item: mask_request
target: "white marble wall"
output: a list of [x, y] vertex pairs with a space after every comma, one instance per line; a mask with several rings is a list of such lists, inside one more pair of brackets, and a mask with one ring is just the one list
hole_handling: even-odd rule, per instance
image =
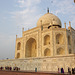
[[63, 67], [65, 72], [67, 72], [68, 67], [73, 68], [71, 67], [75, 67], [75, 62], [74, 55], [72, 54], [67, 56], [62, 56], [48, 57], [37, 58], [33, 58], [19, 59], [14, 59], [8, 60], [10, 59], [6, 60], [0, 60], [0, 67], [3, 66], [3, 67], [8, 66], [14, 67], [15, 66], [20, 67], [21, 70], [30, 70], [35, 71], [35, 69], [36, 67], [38, 71], [58, 71], [58, 68], [62, 68]]

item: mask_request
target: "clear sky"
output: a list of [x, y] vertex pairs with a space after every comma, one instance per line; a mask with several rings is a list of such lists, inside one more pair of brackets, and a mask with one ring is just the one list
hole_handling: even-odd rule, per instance
[[15, 45], [16, 35], [17, 33], [18, 37], [21, 37], [22, 35], [22, 28], [24, 27], [26, 32], [27, 29], [30, 29], [34, 27], [36, 27], [37, 20], [43, 15], [47, 12], [47, 8], [49, 7], [51, 13], [52, 13], [59, 17], [62, 23], [62, 27], [64, 27], [64, 22], [68, 23], [67, 24], [67, 28], [69, 25], [69, 21], [71, 21], [71, 24], [74, 29], [75, 29], [75, 4], [73, 0], [0, 0], [0, 59], [7, 59], [5, 58], [13, 59], [15, 54]]

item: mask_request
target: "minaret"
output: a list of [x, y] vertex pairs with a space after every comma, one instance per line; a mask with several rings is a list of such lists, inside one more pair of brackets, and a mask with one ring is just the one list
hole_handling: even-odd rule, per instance
[[43, 30], [42, 21], [41, 19], [40, 23], [41, 21], [41, 30]]
[[17, 36], [16, 34], [16, 38], [17, 40]]
[[24, 32], [24, 28], [22, 28], [22, 32]]
[[69, 20], [69, 25], [68, 29], [71, 30], [71, 22]]
[[65, 30], [66, 28], [66, 22], [64, 24], [65, 26]]
[[69, 27], [71, 27], [71, 22], [69, 20]]

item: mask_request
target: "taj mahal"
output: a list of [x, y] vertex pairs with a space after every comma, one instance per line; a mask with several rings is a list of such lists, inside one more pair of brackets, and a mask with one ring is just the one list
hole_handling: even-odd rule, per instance
[[73, 68], [71, 67], [75, 67], [75, 28], [74, 30], [71, 26], [71, 22], [69, 20], [69, 26], [67, 30], [66, 25], [68, 24], [64, 23], [65, 27], [63, 28], [62, 29], [62, 24], [59, 18], [53, 14], [49, 12], [49, 8], [47, 11], [47, 13], [40, 17], [38, 21], [37, 22], [37, 27], [30, 29], [26, 31], [25, 32], [23, 27], [22, 32], [22, 37], [20, 38], [18, 38], [17, 34], [16, 37], [15, 56], [15, 59], [1, 60], [0, 61], [0, 66], [12, 66], [12, 67], [16, 66], [20, 67], [21, 70], [32, 71], [34, 71], [36, 67], [37, 69], [37, 71], [57, 71], [59, 67], [60, 68], [62, 68], [63, 67], [65, 72], [67, 72], [68, 67]]

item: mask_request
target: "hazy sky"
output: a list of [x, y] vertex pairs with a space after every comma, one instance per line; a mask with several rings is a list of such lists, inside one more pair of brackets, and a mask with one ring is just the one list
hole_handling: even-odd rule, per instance
[[75, 2], [74, 4], [73, 0], [0, 0], [0, 59], [7, 59], [5, 58], [13, 59], [15, 54], [15, 45], [16, 35], [17, 33], [18, 37], [21, 37], [22, 33], [22, 29], [24, 26], [25, 30], [25, 32], [28, 28], [30, 29], [34, 27], [36, 27], [37, 20], [41, 17], [40, 16], [44, 15], [47, 11], [48, 6], [49, 8], [51, 13], [52, 13], [59, 17], [62, 23], [63, 28], [64, 26], [64, 22], [68, 23], [67, 24], [67, 28], [69, 25], [69, 21], [71, 21], [72, 26], [75, 30]]

